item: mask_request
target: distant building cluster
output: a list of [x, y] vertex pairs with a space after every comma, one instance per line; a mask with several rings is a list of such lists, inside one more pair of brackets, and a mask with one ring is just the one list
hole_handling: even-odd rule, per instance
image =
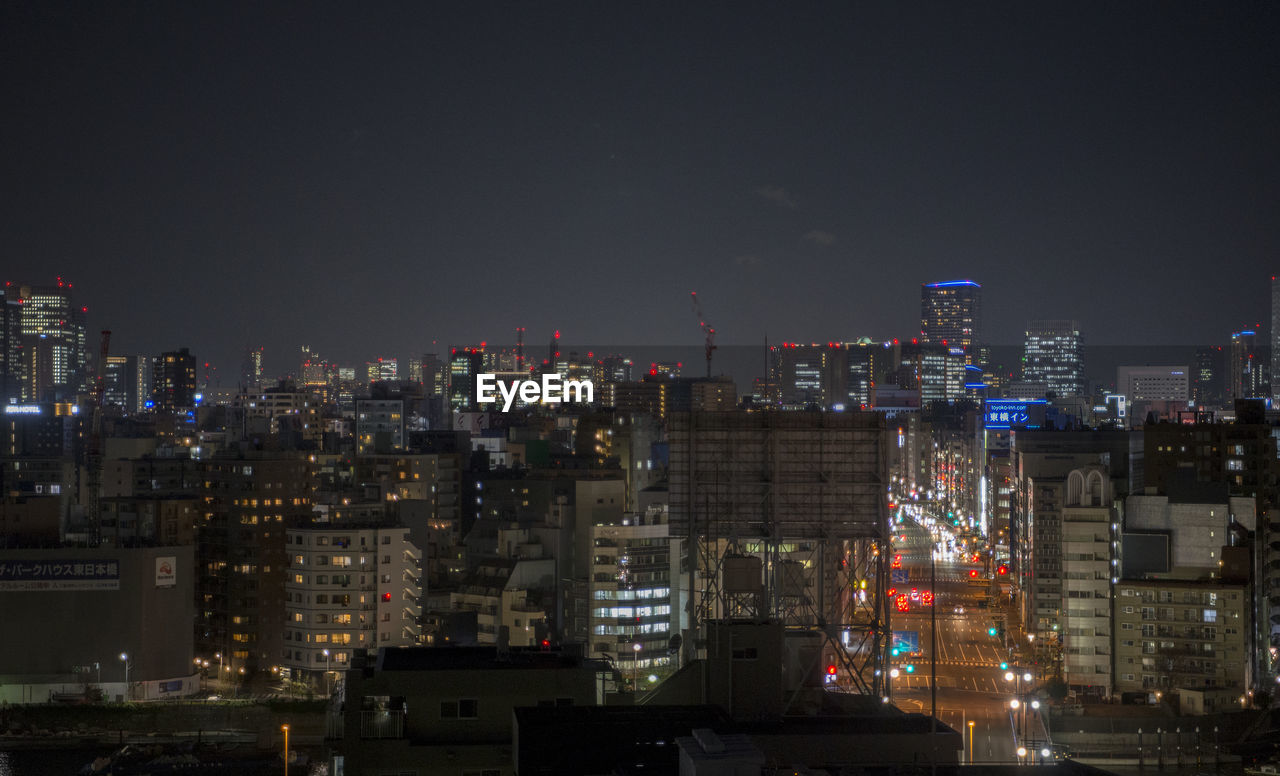
[[[405, 358], [378, 356], [359, 368], [334, 364], [307, 345], [277, 378], [262, 347], [248, 350], [234, 390], [212, 386], [196, 356], [181, 346], [155, 356], [115, 354], [104, 331], [96, 357], [70, 282], [47, 286], [5, 284], [0, 351], [0, 608], [14, 633], [40, 634], [38, 650], [26, 639], [0, 639], [0, 701], [28, 703], [70, 698], [148, 701], [259, 688], [329, 698], [325, 736], [351, 773], [522, 773], [597, 773], [622, 746], [636, 762], [733, 760], [748, 769], [768, 760], [828, 769], [864, 758], [891, 764], [958, 761], [964, 734], [916, 713], [886, 718], [899, 676], [890, 609], [903, 571], [886, 567], [907, 521], [928, 521], [937, 552], [968, 566], [983, 607], [968, 613], [1036, 683], [1057, 684], [1072, 701], [1131, 702], [1166, 696], [1188, 715], [1240, 708], [1280, 683], [1280, 414], [1271, 402], [1277, 343], [1250, 329], [1196, 353], [1194, 363], [1119, 365], [1114, 385], [1088, 385], [1078, 320], [1029, 321], [1020, 366], [993, 363], [983, 327], [981, 285], [965, 280], [922, 284], [920, 331], [909, 337], [769, 345], [767, 370], [742, 394], [728, 376], [686, 376], [682, 365], [565, 348], [557, 331], [543, 348], [462, 344]], [[518, 402], [506, 413], [477, 402], [479, 374], [515, 379], [548, 374], [595, 384], [592, 404]], [[584, 743], [572, 752], [551, 744], [559, 726], [575, 725]]]

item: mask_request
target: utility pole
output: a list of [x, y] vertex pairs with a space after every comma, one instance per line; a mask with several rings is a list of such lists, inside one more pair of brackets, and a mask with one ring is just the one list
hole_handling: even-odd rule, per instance
[[931, 674], [930, 680], [931, 700], [930, 731], [931, 773], [936, 775], [937, 769], [937, 749], [936, 745], [937, 727], [937, 670], [936, 614], [937, 606], [935, 545], [931, 529], [929, 535], [930, 571], [930, 592], [933, 596], [933, 603], [930, 607], [930, 652]]

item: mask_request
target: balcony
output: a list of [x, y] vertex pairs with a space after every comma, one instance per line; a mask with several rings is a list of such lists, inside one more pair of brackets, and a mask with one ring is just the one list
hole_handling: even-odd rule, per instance
[[360, 738], [365, 739], [398, 739], [404, 737], [405, 723], [405, 712], [401, 711], [381, 710], [361, 710], [360, 715]]

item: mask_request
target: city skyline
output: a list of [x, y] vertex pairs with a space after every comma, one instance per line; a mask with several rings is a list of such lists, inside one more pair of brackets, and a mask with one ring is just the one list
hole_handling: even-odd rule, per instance
[[10, 278], [38, 281], [61, 273], [84, 289], [92, 328], [112, 328], [123, 351], [156, 353], [184, 345], [228, 371], [250, 345], [281, 353], [307, 343], [354, 362], [376, 337], [381, 352], [412, 353], [429, 344], [495, 339], [519, 326], [599, 342], [697, 344], [701, 338], [686, 295], [696, 288], [723, 345], [912, 332], [919, 283], [969, 276], [985, 286], [984, 324], [996, 344], [1017, 342], [1027, 319], [1080, 319], [1086, 342], [1108, 344], [1214, 343], [1267, 317], [1265, 283], [1280, 244], [1274, 218], [1280, 164], [1269, 131], [1277, 115], [1274, 8], [1165, 8], [1158, 14], [1097, 4], [1037, 12], [1010, 3], [916, 15], [904, 10], [819, 5], [795, 13], [747, 5], [731, 16], [685, 7], [389, 8], [353, 19], [338, 6], [229, 7], [216, 16], [176, 7], [134, 12], [43, 4], [5, 8], [2, 41], [13, 62], [2, 87], [16, 118], [2, 129], [9, 219], [1, 231]]

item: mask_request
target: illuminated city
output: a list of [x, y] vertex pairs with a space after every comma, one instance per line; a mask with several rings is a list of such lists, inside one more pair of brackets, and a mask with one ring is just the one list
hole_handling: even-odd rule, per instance
[[459, 5], [236, 4], [214, 7], [13, 3], [0, 13], [6, 72], [4, 273], [0, 304], [0, 775], [220, 773], [325, 776], [892, 776], [912, 774], [1262, 774], [1280, 771], [1280, 161], [1276, 8], [943, 6]]

